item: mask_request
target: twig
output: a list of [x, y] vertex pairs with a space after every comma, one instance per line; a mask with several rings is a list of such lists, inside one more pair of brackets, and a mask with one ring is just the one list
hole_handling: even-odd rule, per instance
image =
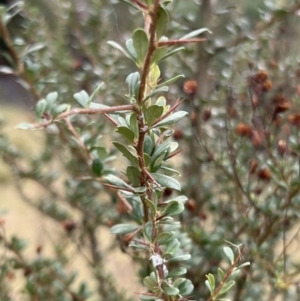
[[48, 127], [50, 125], [55, 121], [61, 120], [73, 115], [80, 114], [88, 114], [86, 115], [109, 113], [121, 111], [130, 111], [130, 110], [134, 111], [137, 107], [133, 104], [129, 104], [131, 105], [123, 105], [96, 109], [84, 108], [77, 108], [63, 113], [56, 117], [55, 120], [51, 120], [34, 124], [29, 128], [31, 129], [35, 129]]
[[221, 290], [226, 283], [229, 278], [233, 272], [233, 271], [236, 266], [242, 255], [242, 253], [244, 248], [243, 246], [239, 252], [237, 257], [231, 266], [229, 270], [226, 274], [224, 278], [221, 283], [220, 283], [216, 289], [212, 294], [207, 301], [214, 301], [215, 299], [218, 295]]

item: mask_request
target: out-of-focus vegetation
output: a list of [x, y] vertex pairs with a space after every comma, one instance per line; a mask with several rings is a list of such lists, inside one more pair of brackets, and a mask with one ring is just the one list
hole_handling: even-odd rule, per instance
[[[13, 139], [7, 125], [1, 124], [0, 149], [3, 166], [0, 171], [1, 186], [13, 184], [24, 205], [33, 208], [42, 219], [37, 223], [41, 226], [50, 220], [54, 235], [48, 233], [38, 246], [27, 245], [25, 232], [39, 231], [18, 223], [18, 233], [11, 234], [5, 223], [16, 209], [10, 207], [5, 193], [0, 196], [10, 214], [1, 215], [0, 249], [1, 253], [0, 300], [123, 300], [138, 298], [145, 300], [223, 300], [222, 288], [228, 300], [299, 300], [299, 238], [300, 174], [299, 141], [300, 113], [298, 106], [300, 95], [299, 35], [300, 1], [239, 1], [188, 0], [158, 1], [30, 0], [11, 3], [1, 8], [0, 36], [1, 40], [0, 70], [3, 76], [13, 76], [27, 91], [38, 105], [30, 111], [36, 115], [29, 118], [13, 112], [15, 124], [22, 122], [21, 128], [45, 128], [38, 132], [18, 132]], [[110, 254], [118, 247], [140, 268], [138, 274], [145, 289], [138, 292], [136, 280], [123, 276], [129, 284], [126, 294], [105, 266], [115, 260]], [[100, 233], [111, 227], [117, 238], [106, 248], [102, 247], [106, 238]], [[150, 70], [146, 70], [149, 45], [156, 46]], [[144, 34], [151, 36], [151, 24], [156, 24], [156, 43], [147, 41]], [[204, 42], [192, 44], [178, 40], [188, 34], [186, 39], [205, 38]], [[74, 253], [80, 260], [76, 273], [68, 267], [74, 260]], [[192, 254], [188, 261], [172, 262], [171, 257], [188, 258], [187, 254]], [[180, 74], [184, 75], [166, 86], [160, 84]], [[234, 254], [225, 246], [225, 251], [231, 262], [227, 264], [221, 247], [228, 245]], [[177, 53], [160, 62], [164, 51]], [[114, 108], [109, 112], [104, 106], [127, 108], [123, 113]], [[88, 114], [71, 114], [76, 106]], [[183, 112], [187, 111], [190, 115], [174, 124]], [[168, 36], [171, 45], [159, 45], [166, 40], [161, 36]], [[156, 21], [155, 3], [161, 5]], [[236, 269], [243, 261], [252, 265]], [[173, 167], [182, 174], [179, 179]], [[143, 75], [148, 79], [143, 88]], [[182, 153], [177, 155], [177, 142]], [[177, 109], [177, 100], [184, 100]], [[175, 105], [174, 111], [164, 114]], [[165, 268], [174, 273], [168, 276]], [[168, 116], [173, 120], [163, 123]], [[181, 276], [186, 271], [187, 280]], [[20, 282], [14, 284], [16, 275]]]

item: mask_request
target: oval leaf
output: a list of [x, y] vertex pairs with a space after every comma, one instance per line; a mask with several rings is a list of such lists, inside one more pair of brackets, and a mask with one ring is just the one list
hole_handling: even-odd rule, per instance
[[170, 188], [181, 191], [181, 186], [179, 182], [173, 178], [162, 174], [152, 173], [154, 174], [151, 174], [155, 180], [156, 181], [162, 186]]
[[235, 263], [234, 262], [234, 254], [231, 248], [229, 247], [224, 247], [223, 250], [226, 256], [230, 261], [231, 264]]
[[112, 234], [124, 234], [133, 232], [138, 229], [139, 226], [138, 225], [126, 224], [116, 224], [118, 225], [114, 225], [110, 230]]
[[178, 121], [184, 117], [188, 114], [186, 111], [179, 111], [170, 115], [161, 121], [155, 124], [153, 127], [160, 127], [176, 123]]

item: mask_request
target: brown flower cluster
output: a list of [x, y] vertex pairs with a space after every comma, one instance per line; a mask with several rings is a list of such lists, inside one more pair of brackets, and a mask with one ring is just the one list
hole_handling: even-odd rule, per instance
[[267, 92], [271, 90], [273, 86], [271, 81], [268, 79], [268, 75], [265, 71], [261, 70], [254, 75], [253, 75], [251, 79], [254, 90], [257, 95], [261, 95], [263, 93]]
[[245, 123], [240, 123], [236, 126], [235, 130], [236, 134], [243, 137], [247, 137], [247, 138], [251, 139], [253, 146], [257, 148], [258, 147], [262, 146], [265, 139], [266, 139], [266, 134], [261, 131], [255, 130], [249, 125]]
[[185, 82], [183, 88], [184, 92], [188, 95], [193, 96], [197, 93], [197, 90], [198, 86], [196, 81], [194, 80], [188, 80], [186, 81]]
[[291, 106], [291, 102], [281, 95], [276, 95], [273, 99], [273, 103], [274, 107], [272, 119], [273, 121], [276, 120], [278, 114], [279, 114], [288, 110]]

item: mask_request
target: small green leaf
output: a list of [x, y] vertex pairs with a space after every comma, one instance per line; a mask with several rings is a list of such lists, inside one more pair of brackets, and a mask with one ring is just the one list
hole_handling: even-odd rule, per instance
[[151, 63], [154, 64], [158, 63], [159, 62], [167, 55], [169, 48], [167, 47], [159, 47], [161, 48], [157, 48], [154, 53], [151, 59]]
[[181, 191], [181, 186], [179, 182], [173, 178], [162, 174], [153, 173], [151, 174], [155, 180], [156, 181], [162, 186], [171, 188], [177, 190]]
[[129, 121], [129, 126], [131, 130], [134, 134], [134, 136], [137, 140], [138, 136], [138, 130], [137, 117], [136, 113], [132, 113], [130, 116]]
[[178, 287], [184, 282], [185, 282], [186, 278], [178, 278], [173, 282], [173, 286]]
[[133, 34], [132, 38], [133, 42], [133, 46], [136, 52], [137, 56], [138, 66], [141, 67], [143, 66], [144, 60], [146, 56], [148, 50], [149, 44], [148, 37], [144, 30], [142, 29], [137, 29]]
[[133, 153], [129, 151], [128, 148], [127, 148], [122, 144], [118, 142], [112, 142], [115, 146], [129, 161], [135, 165], [133, 166], [138, 166], [138, 160], [136, 155], [132, 154]]
[[[168, 153], [171, 147], [173, 147], [172, 143], [168, 142], [170, 141], [165, 141], [165, 142], [157, 146], [156, 147], [154, 152], [151, 158], [151, 164], [156, 161], [158, 157], [160, 157], [162, 153]], [[178, 146], [178, 144], [179, 143], [175, 142], [174, 146], [175, 148], [175, 143]]]
[[56, 92], [52, 92], [50, 93], [46, 96], [46, 100], [48, 105], [48, 110], [51, 110], [56, 101], [58, 97], [58, 93]]
[[113, 41], [108, 41], [107, 44], [108, 44], [116, 49], [120, 51], [127, 57], [132, 59], [132, 58], [128, 52], [119, 44]]
[[252, 265], [249, 263], [251, 262], [246, 262], [237, 267], [237, 269], [240, 269], [246, 266]]
[[239, 269], [234, 269], [230, 276], [229, 276], [228, 280], [234, 280], [236, 278], [240, 271]]
[[135, 63], [138, 58], [138, 56], [134, 47], [133, 41], [132, 39], [128, 39], [126, 42], [126, 44], [125, 44], [128, 51], [128, 52], [134, 61], [135, 61]]
[[151, 126], [153, 122], [163, 114], [163, 107], [155, 105], [153, 105], [147, 108], [146, 109], [144, 113], [146, 121], [149, 127], [150, 126]]
[[158, 88], [164, 86], [169, 85], [181, 78], [183, 78], [186, 76], [182, 75], [178, 75], [174, 77], [164, 82], [163, 82], [160, 84], [156, 86]]
[[156, 241], [159, 245], [163, 245], [164, 243], [165, 242], [170, 239], [170, 238], [174, 236], [174, 232], [163, 232], [159, 234], [154, 241], [154, 244]]
[[101, 176], [102, 174], [103, 169], [103, 165], [102, 161], [98, 158], [97, 158], [93, 160], [92, 165], [92, 170], [97, 176]]
[[103, 178], [106, 180], [111, 184], [116, 186], [125, 188], [134, 190], [134, 188], [129, 185], [128, 184], [118, 177], [114, 175], [110, 174], [108, 175], [107, 175]]
[[133, 143], [134, 139], [134, 133], [127, 127], [123, 126], [119, 126], [116, 130], [116, 132], [120, 134], [124, 137], [129, 140], [129, 142]]
[[200, 28], [202, 29], [198, 29], [191, 32], [179, 39], [182, 40], [189, 39], [197, 36], [205, 32], [207, 32], [211, 34], [213, 33], [207, 28]]
[[164, 8], [160, 6], [158, 12], [158, 14], [156, 28], [157, 39], [159, 40], [165, 33], [168, 25], [169, 19], [168, 13]]
[[145, 250], [149, 251], [149, 247], [147, 246], [134, 241], [132, 241], [129, 243], [129, 247], [132, 247], [138, 249]]
[[151, 156], [155, 145], [154, 145], [153, 141], [151, 137], [147, 135], [145, 138], [144, 143], [144, 147], [143, 149], [144, 153], [149, 154], [147, 155]]
[[210, 286], [212, 289], [213, 292], [215, 289], [215, 277], [210, 273], [206, 275], [206, 277], [209, 282]]
[[156, 84], [159, 79], [160, 75], [160, 70], [158, 66], [159, 65], [154, 64], [151, 68], [150, 73], [150, 82], [151, 86], [155, 87], [156, 86], [157, 88]]
[[139, 228], [139, 226], [138, 225], [128, 224], [118, 224], [111, 227], [110, 232], [113, 234], [125, 234], [133, 232]]
[[149, 276], [145, 277], [143, 280], [143, 284], [151, 291], [156, 290], [154, 289], [158, 287], [158, 283], [157, 282], [153, 277]]
[[222, 282], [224, 278], [225, 275], [223, 271], [219, 266], [217, 270], [219, 282]]
[[205, 284], [208, 289], [209, 289], [211, 295], [213, 292], [213, 290], [211, 286], [209, 281], [207, 280], [205, 280]]
[[187, 273], [187, 269], [182, 267], [178, 267], [180, 268], [175, 269], [168, 274], [167, 277], [168, 278], [175, 277], [183, 275]]
[[165, 209], [164, 214], [169, 214], [167, 215], [171, 216], [177, 215], [184, 211], [184, 205], [180, 202], [176, 201], [173, 201], [169, 202]]
[[42, 99], [38, 101], [36, 105], [36, 115], [38, 119], [42, 118], [42, 117], [45, 112], [47, 108], [47, 103], [46, 99]]
[[134, 72], [134, 73], [129, 74], [126, 79], [126, 83], [128, 84], [129, 88], [129, 98], [131, 99], [135, 97], [137, 85], [139, 84], [140, 78], [140, 74], [138, 72]]
[[134, 187], [138, 187], [140, 184], [140, 173], [138, 169], [136, 167], [132, 166], [128, 166], [126, 172], [127, 178], [128, 176], [129, 181]]
[[226, 256], [229, 260], [232, 265], [234, 262], [234, 254], [231, 248], [229, 247], [224, 247], [223, 250]]
[[144, 235], [146, 239], [150, 242], [152, 241], [153, 229], [153, 223], [154, 222], [150, 221], [146, 223], [143, 230]]
[[187, 279], [188, 280], [186, 280], [181, 284], [180, 285], [178, 288], [180, 292], [180, 295], [185, 296], [191, 294], [191, 293], [194, 289], [194, 286], [191, 281]]
[[154, 125], [153, 127], [162, 127], [164, 126], [173, 124], [177, 122], [188, 114], [187, 112], [183, 111], [179, 111], [170, 115], [164, 119]]
[[173, 239], [167, 246], [165, 250], [165, 253], [173, 254], [179, 247], [180, 245], [180, 241], [179, 243], [178, 239]]
[[148, 99], [152, 97], [157, 94], [161, 93], [165, 93], [169, 91], [169, 87], [166, 86], [162, 86], [158, 88], [153, 91], [144, 98], [143, 101], [144, 102]]
[[74, 97], [77, 101], [83, 108], [87, 108], [89, 105], [89, 100], [90, 98], [86, 91], [83, 90], [79, 92], [74, 94]]
[[219, 290], [218, 296], [225, 293], [230, 290], [230, 289], [235, 283], [236, 282], [232, 280], [230, 281], [229, 281], [226, 283], [224, 285], [220, 291]]
[[160, 168], [162, 163], [166, 156], [167, 152], [167, 151], [163, 152], [156, 160], [152, 160], [149, 168], [149, 171], [153, 173], [157, 172]]
[[177, 48], [172, 51], [168, 52], [157, 61], [157, 63], [158, 63], [164, 60], [169, 57], [174, 55], [179, 52], [185, 49], [185, 47], [179, 47]]
[[148, 199], [145, 199], [145, 202], [151, 211], [153, 215], [154, 214], [156, 213], [156, 209], [154, 203]]
[[66, 111], [70, 106], [71, 105], [66, 104], [62, 104], [60, 105], [54, 109], [53, 115], [53, 119], [54, 119], [62, 113]]
[[170, 296], [174, 296], [178, 294], [179, 294], [179, 289], [168, 285], [164, 285], [163, 284], [162, 289], [166, 295]]
[[168, 262], [175, 262], [188, 260], [192, 257], [191, 256], [190, 254], [183, 254], [185, 255], [181, 255], [173, 257], [168, 260]]

